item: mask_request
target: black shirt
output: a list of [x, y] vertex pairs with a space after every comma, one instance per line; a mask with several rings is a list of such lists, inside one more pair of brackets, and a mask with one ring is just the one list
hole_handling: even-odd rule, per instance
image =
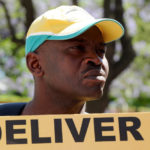
[[21, 115], [22, 112], [24, 108], [27, 103], [6, 103], [4, 104], [0, 104], [0, 116], [8, 116], [17, 115]]

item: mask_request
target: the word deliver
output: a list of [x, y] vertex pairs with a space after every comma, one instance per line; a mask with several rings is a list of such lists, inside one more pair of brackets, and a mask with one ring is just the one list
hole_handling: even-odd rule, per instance
[[[130, 147], [130, 149], [134, 150], [134, 148], [131, 148], [132, 144], [135, 148], [136, 143], [142, 145], [146, 145], [149, 144], [149, 148], [150, 147], [150, 131], [149, 127], [150, 123], [150, 113], [137, 113], [133, 114], [100, 114], [78, 115], [53, 115], [31, 116], [24, 116], [0, 117], [0, 147], [5, 150], [10, 149], [20, 150], [24, 148], [25, 149], [29, 148], [30, 149], [47, 149], [52, 148], [56, 150], [61, 148], [66, 150], [72, 149], [84, 149], [82, 148], [89, 149], [93, 149], [97, 150], [101, 147], [108, 149], [109, 145], [112, 150], [114, 144], [114, 149], [118, 148], [116, 147], [117, 142], [122, 147], [117, 147], [123, 149], [126, 146]], [[140, 148], [138, 145], [136, 149]], [[148, 139], [149, 141], [147, 144], [145, 142], [147, 142]], [[145, 150], [147, 149], [141, 148]]]

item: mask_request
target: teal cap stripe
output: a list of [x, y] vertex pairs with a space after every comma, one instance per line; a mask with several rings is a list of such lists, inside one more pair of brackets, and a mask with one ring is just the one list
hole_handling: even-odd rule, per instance
[[[97, 23], [104, 21], [111, 21], [115, 22], [122, 28], [123, 32], [119, 39], [123, 36], [124, 32], [124, 28], [123, 27], [120, 23], [115, 20], [111, 19], [102, 19], [104, 20], [99, 20], [93, 23], [86, 26], [80, 30], [72, 34], [62, 36], [54, 35], [37, 35], [29, 36], [26, 40], [25, 50], [26, 55], [30, 52], [34, 52], [40, 45], [44, 43], [44, 41], [49, 40], [65, 40], [73, 38], [81, 34], [87, 30], [92, 26], [96, 24]], [[117, 40], [116, 38], [115, 40]], [[111, 40], [110, 42], [112, 42]]]
[[25, 51], [26, 55], [30, 52], [32, 52], [36, 50], [47, 38], [49, 35], [41, 35], [37, 36], [31, 36], [28, 38], [27, 38], [25, 47]]

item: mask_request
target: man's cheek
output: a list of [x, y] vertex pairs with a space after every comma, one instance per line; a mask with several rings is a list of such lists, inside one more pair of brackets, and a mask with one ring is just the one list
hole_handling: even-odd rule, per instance
[[109, 72], [109, 64], [106, 58], [106, 56], [103, 61], [105, 69], [106, 77], [108, 76]]

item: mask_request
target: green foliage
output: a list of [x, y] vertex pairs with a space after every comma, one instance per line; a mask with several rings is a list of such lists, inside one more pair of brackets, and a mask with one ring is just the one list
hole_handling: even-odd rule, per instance
[[135, 15], [135, 19], [137, 24], [137, 31], [136, 35], [134, 39], [136, 41], [141, 41], [142, 40], [148, 43], [150, 43], [149, 32], [150, 34], [150, 22], [145, 22], [144, 19], [143, 21], [141, 17], [137, 15], [136, 17]]
[[141, 93], [139, 97], [138, 98], [138, 99], [135, 98], [131, 100], [128, 100], [128, 101], [131, 106], [138, 107], [150, 107], [150, 98], [146, 96], [148, 95], [147, 94]]
[[0, 103], [14, 102], [27, 102], [31, 100], [31, 98], [27, 97], [25, 97], [13, 95], [9, 94], [11, 95], [8, 94], [6, 95], [1, 95], [0, 98]]
[[12, 42], [10, 37], [6, 38], [5, 39], [0, 41], [1, 45], [1, 49], [0, 47], [1, 51], [4, 51], [5, 54], [11, 56], [12, 56], [13, 52], [13, 48], [14, 50], [16, 46], [16, 43]]

